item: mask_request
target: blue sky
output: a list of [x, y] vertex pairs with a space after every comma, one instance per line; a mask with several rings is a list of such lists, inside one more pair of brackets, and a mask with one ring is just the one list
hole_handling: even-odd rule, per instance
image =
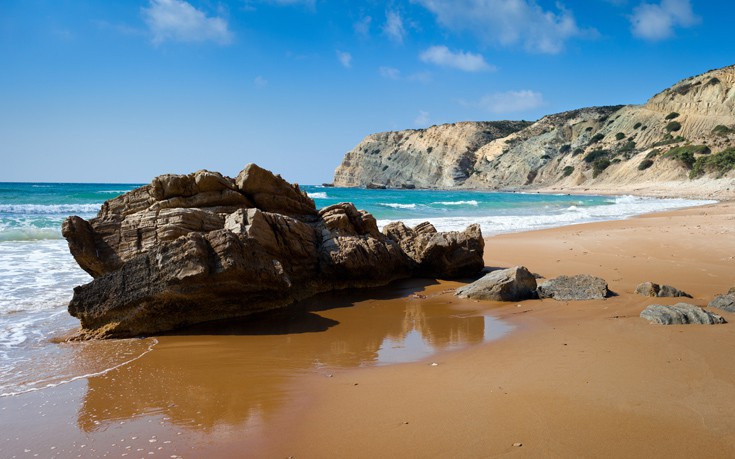
[[0, 0], [0, 181], [149, 182], [155, 175], [209, 169], [233, 176], [248, 162], [255, 162], [301, 184], [328, 182], [344, 154], [370, 133], [467, 120], [537, 119], [544, 115], [592, 105], [639, 104], [680, 79], [735, 63], [735, 37], [732, 33], [733, 2], [686, 0], [588, 0], [584, 1], [482, 0], [398, 0], [385, 2], [334, 0], [105, 0]]

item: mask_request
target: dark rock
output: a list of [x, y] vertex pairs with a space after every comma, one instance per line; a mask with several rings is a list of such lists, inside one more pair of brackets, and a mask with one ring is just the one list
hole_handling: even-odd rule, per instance
[[538, 286], [537, 291], [539, 298], [551, 298], [562, 301], [604, 299], [609, 293], [607, 282], [601, 278], [583, 274], [571, 276], [562, 276], [546, 281]]
[[[342, 288], [376, 286], [417, 275], [437, 277], [470, 276], [481, 271], [484, 242], [476, 224], [463, 232], [439, 233], [429, 225], [406, 231], [400, 243], [380, 232], [372, 215], [344, 202], [317, 211], [312, 200], [296, 186], [255, 165], [248, 165], [235, 180], [206, 170], [187, 175], [166, 175], [155, 178], [151, 183], [105, 203], [96, 217], [88, 222], [78, 217], [68, 217], [61, 230], [77, 263], [95, 279], [88, 284], [75, 288], [68, 312], [81, 320], [80, 338], [125, 337], [157, 333], [201, 322], [249, 315], [257, 312], [282, 307], [321, 292]], [[415, 252], [405, 253], [403, 246], [414, 248]]]
[[645, 282], [637, 285], [635, 292], [640, 295], [651, 297], [682, 297], [693, 298], [689, 294], [669, 285], [661, 285], [651, 282]]
[[512, 268], [495, 270], [476, 281], [465, 286], [461, 287], [456, 290], [456, 295], [460, 297], [482, 300], [505, 301], [519, 301], [535, 297], [537, 285], [534, 275], [522, 266], [517, 266]]
[[735, 286], [728, 291], [728, 293], [716, 296], [707, 306], [716, 308], [721, 309], [728, 312], [735, 312]]
[[697, 306], [685, 303], [679, 303], [671, 306], [654, 304], [647, 307], [639, 315], [653, 323], [666, 325], [689, 324], [720, 324], [726, 322], [721, 316], [709, 312]]
[[483, 256], [484, 250], [484, 242], [479, 224], [469, 225], [465, 231], [438, 232], [429, 222], [421, 223], [411, 230], [401, 222], [395, 222], [384, 226], [383, 231], [388, 238], [396, 242], [401, 248], [415, 263], [415, 270], [418, 275], [429, 277], [450, 278], [469, 277], [481, 271], [484, 266]]
[[370, 184], [369, 182], [366, 186], [367, 189], [385, 189], [387, 188], [385, 184], [383, 184], [371, 182]]

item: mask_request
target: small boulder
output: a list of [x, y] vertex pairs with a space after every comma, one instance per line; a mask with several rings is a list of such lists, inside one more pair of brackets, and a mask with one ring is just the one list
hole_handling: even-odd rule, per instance
[[607, 282], [601, 278], [584, 274], [570, 276], [561, 276], [547, 281], [538, 286], [537, 291], [539, 298], [552, 298], [559, 301], [605, 299], [609, 293]]
[[709, 312], [697, 306], [685, 303], [678, 303], [670, 306], [654, 304], [647, 307], [641, 312], [640, 317], [647, 319], [652, 323], [667, 325], [692, 324], [719, 324], [727, 322], [721, 316]]
[[651, 282], [645, 282], [637, 285], [635, 292], [640, 295], [651, 297], [683, 297], [692, 298], [692, 296], [687, 293], [669, 285], [661, 285]]
[[729, 290], [728, 293], [716, 296], [708, 305], [708, 307], [712, 307], [724, 310], [728, 312], [735, 312], [735, 286]]
[[457, 289], [455, 294], [460, 297], [482, 300], [505, 301], [519, 301], [535, 297], [537, 285], [535, 277], [524, 266], [517, 266], [512, 268], [497, 270], [493, 271], [476, 281], [472, 283]]

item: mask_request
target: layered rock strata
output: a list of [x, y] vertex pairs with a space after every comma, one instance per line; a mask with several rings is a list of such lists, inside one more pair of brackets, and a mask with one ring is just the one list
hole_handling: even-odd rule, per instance
[[75, 216], [63, 222], [62, 232], [77, 263], [94, 278], [91, 283], [75, 288], [68, 312], [81, 320], [80, 338], [126, 337], [158, 333], [196, 323], [246, 315], [284, 306], [317, 293], [341, 288], [377, 286], [412, 276], [446, 278], [476, 275], [483, 267], [484, 241], [476, 224], [461, 232], [440, 233], [424, 224], [415, 229], [393, 226], [385, 234], [380, 232], [373, 216], [345, 202], [317, 210], [313, 201], [295, 185], [251, 163], [235, 179], [204, 170], [188, 175], [166, 175], [155, 178], [151, 183], [105, 203], [96, 217], [88, 221]]

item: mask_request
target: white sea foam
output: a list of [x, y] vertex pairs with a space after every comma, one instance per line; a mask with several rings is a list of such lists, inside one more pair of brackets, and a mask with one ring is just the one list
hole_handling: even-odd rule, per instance
[[[548, 228], [596, 221], [619, 220], [642, 214], [713, 203], [717, 201], [705, 201], [699, 200], [643, 198], [632, 196], [622, 196], [610, 199], [611, 205], [567, 208], [554, 213], [547, 213], [540, 215], [510, 215], [445, 217], [409, 219], [401, 220], [408, 225], [413, 226], [425, 221], [429, 221], [440, 231], [462, 231], [470, 224], [479, 223], [485, 236], [497, 234]], [[377, 224], [381, 227], [394, 220], [380, 219]]]
[[4, 227], [0, 224], [0, 242], [19, 241], [35, 241], [44, 240], [61, 239], [61, 233], [60, 229], [50, 228], [38, 228], [30, 226], [20, 227]]
[[308, 197], [312, 198], [313, 199], [327, 199], [328, 197], [327, 193], [325, 192], [310, 192], [312, 193], [307, 193]]
[[101, 203], [99, 204], [57, 204], [53, 205], [33, 204], [4, 204], [0, 205], [0, 213], [29, 215], [27, 214], [54, 214], [95, 213], [100, 209]]
[[95, 192], [98, 194], [121, 194], [126, 193], [132, 191], [132, 189], [127, 189], [123, 190], [101, 190]]
[[432, 204], [438, 205], [451, 206], [465, 206], [467, 205], [477, 207], [479, 203], [475, 200], [461, 200], [459, 201], [443, 201], [433, 202]]
[[418, 206], [414, 203], [409, 204], [395, 203], [379, 203], [380, 206], [393, 208], [398, 209], [413, 209], [417, 207]]

